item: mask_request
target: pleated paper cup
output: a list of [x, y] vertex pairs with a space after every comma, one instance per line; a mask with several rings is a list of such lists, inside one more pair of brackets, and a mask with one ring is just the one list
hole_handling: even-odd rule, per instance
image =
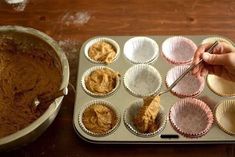
[[[112, 106], [114, 105], [106, 101], [102, 100], [93, 100], [84, 105], [81, 109], [78, 117], [79, 117], [78, 121], [81, 128], [84, 132], [92, 136], [99, 137], [106, 136], [112, 134], [118, 127], [120, 123], [120, 113], [117, 109]], [[88, 108], [93, 106], [94, 105], [102, 105], [110, 109], [114, 115], [115, 124], [108, 130], [103, 132], [95, 132], [93, 131], [89, 128], [84, 123], [83, 119], [84, 113]], [[94, 122], [94, 117], [91, 117], [90, 120], [91, 123]], [[102, 125], [99, 126], [102, 127]], [[105, 112], [104, 114], [106, 114]]]
[[222, 37], [218, 37], [214, 36], [216, 37], [211, 37], [205, 38], [202, 42], [202, 44], [204, 44], [208, 43], [213, 44], [215, 41], [224, 42], [232, 46], [234, 45], [232, 44], [233, 42], [228, 39]]
[[137, 64], [150, 63], [154, 61], [158, 58], [159, 54], [159, 47], [157, 43], [152, 39], [147, 37], [135, 37], [130, 39], [125, 43], [124, 48], [124, 54], [127, 59], [133, 63]]
[[234, 82], [227, 80], [224, 79], [218, 76], [210, 74], [210, 75], [207, 76], [207, 82], [208, 86], [212, 92], [213, 91], [216, 94], [220, 96], [229, 97], [235, 96], [235, 82]]
[[[81, 80], [81, 84], [85, 92], [90, 95], [96, 97], [105, 97], [110, 95], [114, 93], [118, 88], [120, 84], [120, 75], [117, 74], [117, 72], [116, 72], [112, 69], [108, 67], [104, 66], [94, 66], [96, 67], [92, 67], [86, 71], [83, 75]], [[86, 81], [87, 77], [89, 77], [92, 73], [93, 72], [97, 70], [99, 70], [100, 69], [106, 69], [110, 70], [113, 74], [116, 74], [116, 75], [115, 79], [116, 83], [115, 87], [110, 91], [106, 93], [102, 93], [94, 92], [89, 90], [86, 85]], [[98, 83], [97, 86], [99, 86]]]
[[157, 69], [156, 70], [153, 66], [145, 64], [139, 64], [133, 66], [127, 70], [124, 76], [124, 85], [129, 92], [133, 95], [139, 97], [145, 97], [150, 96], [156, 94], [160, 90], [162, 83], [162, 78], [160, 74]]
[[235, 101], [234, 99], [232, 100], [226, 100], [222, 102], [216, 107], [215, 112], [215, 118], [218, 125], [222, 130], [231, 135], [235, 135]]
[[166, 125], [167, 119], [164, 111], [162, 107], [161, 105], [160, 108], [160, 109], [155, 121], [158, 128], [156, 131], [148, 133], [143, 133], [137, 130], [139, 129], [135, 126], [133, 121], [135, 116], [137, 115], [140, 109], [143, 105], [144, 104], [143, 100], [139, 100], [134, 102], [125, 110], [123, 117], [125, 125], [129, 131], [135, 135], [142, 137], [151, 137], [156, 135], [162, 132]]
[[209, 107], [203, 101], [193, 98], [184, 98], [186, 99], [182, 99], [174, 104], [170, 109], [169, 115], [169, 119], [171, 123], [173, 128], [179, 133], [186, 137], [191, 138], [196, 138], [200, 137], [204, 135], [208, 132], [211, 127], [213, 123], [213, 115]]
[[[171, 90], [172, 93], [179, 97], [194, 97], [198, 95], [203, 91], [205, 82], [204, 79], [205, 78], [199, 78], [189, 72], [189, 73], [185, 75], [183, 79], [173, 88]], [[179, 76], [190, 66], [188, 65], [179, 65], [181, 66], [176, 66], [172, 68], [167, 72], [166, 79], [166, 84], [168, 88], [175, 80], [179, 78]]]
[[[110, 64], [114, 62], [118, 57], [120, 53], [120, 48], [117, 42], [110, 38], [102, 37], [98, 37], [90, 41], [85, 45], [84, 52], [85, 55], [88, 60], [94, 63], [101, 64]], [[89, 49], [95, 44], [99, 42], [106, 42], [113, 46], [113, 47], [115, 50], [116, 54], [114, 58], [108, 63], [104, 61], [99, 61], [101, 60], [97, 59], [99, 60], [91, 58], [89, 55]]]
[[187, 38], [180, 36], [173, 36], [175, 37], [171, 37], [165, 40], [162, 45], [162, 53], [165, 58], [171, 63], [174, 64], [186, 64], [191, 62], [195, 52], [197, 48], [196, 44], [191, 40]]

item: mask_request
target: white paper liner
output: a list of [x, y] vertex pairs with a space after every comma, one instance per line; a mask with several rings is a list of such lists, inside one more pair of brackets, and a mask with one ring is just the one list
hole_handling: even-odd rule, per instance
[[185, 137], [194, 138], [200, 137], [204, 135], [208, 132], [212, 125], [213, 121], [213, 115], [210, 109], [203, 101], [193, 98], [184, 98], [186, 99], [182, 99], [174, 104], [171, 108], [169, 114], [169, 118], [172, 125], [174, 129]]
[[191, 62], [195, 52], [197, 48], [196, 44], [191, 40], [187, 38], [180, 36], [173, 36], [175, 37], [171, 37], [165, 40], [162, 45], [162, 53], [163, 55], [170, 63], [175, 64], [184, 64], [189, 63]]
[[[204, 78], [198, 78], [194, 75], [190, 74], [192, 73], [190, 71], [189, 73], [185, 75], [183, 79], [170, 91], [179, 97], [191, 97], [196, 96], [202, 92], [204, 88]], [[181, 66], [176, 66], [172, 68], [167, 72], [166, 79], [166, 84], [168, 88], [187, 68], [191, 65], [179, 65]]]
[[120, 84], [120, 80], [119, 76], [116, 76], [116, 85], [114, 89], [108, 93], [102, 94], [104, 93], [94, 93], [87, 89], [85, 83], [85, 78], [90, 75], [93, 71], [100, 69], [104, 69], [105, 68], [110, 70], [114, 72], [114, 73], [116, 72], [112, 69], [108, 67], [104, 66], [96, 66], [92, 67], [86, 71], [83, 75], [81, 80], [81, 84], [85, 92], [90, 95], [96, 97], [103, 97], [108, 96], [114, 93], [118, 88]]
[[218, 125], [222, 130], [231, 135], [235, 135], [235, 101], [234, 99], [232, 100], [226, 100], [222, 102], [216, 107], [215, 112], [215, 118]]
[[160, 109], [156, 119], [156, 123], [157, 123], [159, 127], [155, 132], [147, 133], [142, 133], [138, 131], [138, 130], [133, 123], [133, 120], [136, 115], [137, 115], [139, 110], [142, 106], [144, 102], [142, 101], [144, 100], [140, 100], [133, 102], [130, 107], [127, 108], [124, 113], [123, 117], [125, 125], [129, 131], [138, 136], [143, 137], [151, 137], [161, 133], [165, 127], [166, 126], [167, 118], [164, 112], [164, 110], [162, 106], [160, 106]]
[[85, 55], [88, 60], [94, 63], [101, 64], [108, 64], [106, 63], [101, 61], [97, 61], [91, 58], [90, 57], [88, 54], [89, 48], [94, 44], [98, 42], [100, 42], [104, 41], [109, 43], [115, 47], [116, 51], [116, 55], [112, 62], [112, 63], [117, 60], [118, 57], [120, 53], [120, 48], [117, 42], [110, 38], [102, 37], [98, 37], [96, 38], [91, 40], [85, 45], [84, 52]]
[[208, 86], [210, 89], [211, 90], [216, 94], [220, 96], [225, 96], [229, 97], [231, 96], [235, 96], [235, 82], [229, 81], [215, 75], [210, 74], [210, 75], [207, 76], [207, 82]]
[[127, 59], [134, 63], [140, 64], [138, 63], [149, 63], [154, 61], [158, 58], [159, 54], [159, 48], [158, 44], [154, 40], [147, 37], [135, 37], [130, 39], [125, 43], [124, 48], [124, 54]]
[[225, 42], [231, 45], [232, 46], [234, 45], [232, 44], [233, 42], [228, 39], [227, 39], [220, 37], [209, 37], [205, 39], [204, 39], [201, 44], [211, 43], [212, 44], [216, 41], [220, 41]]
[[[78, 118], [78, 122], [82, 130], [88, 134], [92, 136], [101, 137], [109, 135], [115, 131], [118, 127], [120, 124], [120, 112], [115, 108], [114, 108], [112, 104], [106, 101], [102, 100], [94, 100], [87, 103], [88, 104], [83, 105], [80, 111]], [[114, 111], [114, 112], [116, 115], [117, 120], [115, 126], [111, 129], [108, 131], [104, 133], [96, 133], [91, 131], [86, 128], [82, 121], [83, 112], [89, 107], [95, 104], [101, 104], [109, 108]]]
[[133, 66], [127, 70], [124, 76], [124, 85], [128, 90], [129, 92], [135, 96], [140, 97], [145, 97], [153, 95], [159, 91], [161, 87], [162, 83], [162, 79], [160, 74], [157, 69], [156, 70], [153, 66], [145, 64], [139, 64]]

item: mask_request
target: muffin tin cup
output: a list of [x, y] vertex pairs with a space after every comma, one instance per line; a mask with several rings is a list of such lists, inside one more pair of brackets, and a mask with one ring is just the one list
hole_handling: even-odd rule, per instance
[[231, 97], [235, 96], [235, 82], [229, 81], [215, 75], [209, 74], [207, 77], [207, 84], [211, 91], [220, 96], [225, 97]]
[[212, 37], [210, 37], [203, 40], [201, 44], [205, 44], [208, 43], [213, 44], [215, 41], [224, 42], [232, 46], [233, 46], [232, 42], [228, 39], [222, 37], [216, 36]]
[[[198, 95], [203, 91], [205, 83], [204, 78], [198, 78], [190, 73], [188, 73], [171, 91], [172, 93], [181, 98], [186, 97], [195, 97]], [[179, 65], [181, 66], [176, 66], [170, 69], [167, 73], [165, 82], [167, 87], [168, 87], [191, 65]]]
[[174, 36], [165, 40], [162, 45], [162, 54], [167, 61], [173, 64], [179, 65], [182, 64], [186, 64], [191, 62], [195, 52], [197, 48], [196, 44], [191, 40], [185, 37], [179, 36]]
[[[106, 101], [102, 100], [94, 100], [92, 101], [91, 101], [83, 106], [82, 107], [79, 114], [78, 119], [78, 121], [79, 125], [83, 131], [89, 135], [96, 137], [100, 137], [107, 136], [114, 132], [118, 127], [120, 124], [120, 120], [121, 120], [120, 116], [120, 112], [115, 108], [114, 108], [112, 104]], [[116, 117], [116, 123], [113, 127], [113, 128], [108, 131], [104, 133], [96, 133], [91, 131], [86, 128], [82, 121], [82, 117], [85, 110], [86, 109], [91, 106], [96, 104], [100, 104], [105, 106], [109, 108], [115, 113]]]
[[104, 69], [104, 68], [108, 69], [113, 72], [115, 73], [117, 72], [112, 69], [108, 67], [104, 66], [95, 66], [93, 67], [92, 67], [85, 72], [82, 77], [81, 81], [81, 85], [85, 92], [90, 95], [94, 97], [106, 97], [112, 95], [117, 90], [120, 85], [120, 77], [118, 74], [116, 77], [116, 85], [113, 90], [112, 90], [109, 92], [104, 94], [102, 93], [94, 93], [92, 92], [88, 89], [87, 88], [85, 84], [85, 80], [87, 76], [88, 77], [93, 71], [100, 69]]
[[230, 135], [231, 135], [235, 136], [235, 104], [235, 99], [231, 99], [233, 100], [226, 100], [220, 103], [216, 106], [215, 113], [215, 119], [219, 127], [225, 132]]
[[[114, 40], [110, 38], [104, 37], [98, 37], [96, 38], [95, 38], [91, 40], [85, 45], [84, 49], [84, 53], [87, 59], [93, 63], [100, 64], [110, 64], [116, 61], [120, 54], [120, 48], [118, 43]], [[112, 62], [111, 63], [107, 63], [103, 61], [97, 61], [91, 58], [90, 57], [88, 51], [89, 53], [89, 48], [94, 44], [98, 42], [103, 42], [103, 41], [111, 44], [116, 50], [116, 54]]]
[[135, 65], [128, 69], [124, 75], [123, 81], [124, 79], [124, 85], [129, 92], [133, 95], [139, 97], [145, 97], [153, 95], [159, 92], [160, 89], [162, 84], [162, 78], [160, 74], [157, 69], [156, 70], [153, 66], [145, 64], [137, 64], [139, 65]]
[[130, 39], [125, 43], [124, 48], [124, 56], [130, 61], [135, 64], [143, 64], [150, 63], [156, 60], [158, 60], [157, 59], [159, 55], [159, 47], [157, 43], [152, 39], [147, 37], [135, 37]]
[[141, 108], [143, 104], [143, 100], [138, 100], [140, 101], [133, 102], [130, 107], [125, 110], [124, 113], [123, 117], [125, 125], [130, 132], [137, 136], [144, 137], [152, 137], [157, 135], [161, 133], [161, 131], [165, 128], [167, 120], [167, 118], [163, 109], [161, 105], [160, 108], [160, 109], [155, 121], [159, 127], [158, 128], [156, 131], [149, 133], [143, 133], [139, 132], [137, 128], [134, 126], [133, 121], [134, 117], [138, 114], [139, 109]]
[[203, 101], [193, 98], [184, 98], [186, 99], [182, 99], [174, 104], [170, 109], [169, 115], [169, 119], [171, 123], [173, 128], [178, 132], [184, 136], [190, 138], [196, 138], [200, 137], [204, 135], [208, 132], [211, 127], [213, 123], [213, 115], [210, 109]]

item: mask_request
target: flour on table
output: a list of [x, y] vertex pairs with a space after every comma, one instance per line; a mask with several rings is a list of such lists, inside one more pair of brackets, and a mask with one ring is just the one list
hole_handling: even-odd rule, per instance
[[73, 25], [80, 25], [80, 26], [85, 24], [89, 21], [91, 17], [89, 13], [87, 12], [68, 12], [63, 16], [61, 21], [66, 25], [68, 26], [72, 24]]
[[66, 40], [62, 40], [58, 41], [59, 46], [62, 48], [66, 55], [68, 59], [70, 67], [70, 73], [71, 73], [70, 81], [74, 86], [76, 82], [77, 70], [78, 62], [79, 58], [79, 54], [80, 48], [82, 43], [80, 41], [71, 39], [64, 39]]

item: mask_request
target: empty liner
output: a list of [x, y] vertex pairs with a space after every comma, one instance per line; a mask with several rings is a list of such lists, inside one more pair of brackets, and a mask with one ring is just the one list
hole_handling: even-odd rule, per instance
[[[114, 62], [118, 57], [120, 53], [120, 48], [117, 42], [112, 39], [104, 37], [100, 37], [93, 39], [86, 44], [84, 50], [85, 55], [88, 60], [94, 63], [101, 64], [110, 64]], [[100, 57], [93, 58], [89, 56], [89, 49], [95, 44], [99, 42], [105, 42], [111, 45], [113, 49], [114, 49], [116, 53], [114, 57], [108, 58], [110, 57], [109, 55], [110, 51], [107, 50], [107, 46], [106, 48], [96, 48], [97, 54], [96, 52], [97, 56], [99, 53]]]
[[[92, 67], [86, 71], [83, 75], [81, 80], [81, 84], [85, 92], [90, 95], [96, 97], [102, 97], [107, 96], [114, 93], [116, 91], [120, 84], [120, 75], [112, 69], [108, 67], [104, 66], [94, 66], [96, 67]], [[106, 69], [110, 71], [111, 72], [116, 75], [115, 77], [115, 81], [116, 83], [113, 89], [110, 91], [106, 93], [102, 93], [90, 91], [87, 87], [86, 84], [87, 77], [88, 78], [92, 73], [93, 72], [100, 69]], [[99, 83], [96, 84], [97, 88], [101, 87], [102, 82], [105, 81], [106, 81], [107, 77], [100, 76], [96, 78], [102, 78], [103, 81]]]
[[211, 43], [212, 44], [216, 41], [220, 41], [225, 42], [231, 45], [232, 46], [233, 46], [232, 42], [228, 39], [227, 39], [220, 37], [209, 37], [205, 39], [202, 41], [202, 44]]
[[196, 44], [191, 40], [187, 38], [180, 36], [173, 36], [175, 37], [171, 37], [165, 40], [162, 45], [162, 53], [163, 55], [170, 63], [175, 64], [184, 64], [189, 63], [191, 62], [195, 52], [197, 48]]
[[231, 96], [235, 96], [235, 82], [227, 80], [224, 79], [215, 75], [210, 74], [210, 75], [207, 76], [207, 83], [210, 89], [211, 90], [215, 93], [220, 96], [225, 96], [229, 97]]
[[[118, 127], [120, 123], [120, 114], [117, 109], [114, 108], [112, 104], [106, 101], [100, 100], [94, 100], [89, 102], [83, 106], [82, 107], [80, 111], [79, 118], [78, 120], [79, 124], [83, 131], [92, 136], [97, 136], [97, 137], [101, 136], [105, 136], [110, 134], [114, 132]], [[115, 123], [109, 130], [102, 132], [94, 132], [87, 128], [85, 124], [83, 122], [83, 118], [85, 110], [94, 105], [102, 105], [106, 107], [111, 110], [114, 115]], [[92, 123], [96, 123], [100, 126], [98, 127], [103, 127], [111, 124], [107, 124], [107, 122], [104, 118], [108, 117], [106, 116], [107, 112], [103, 111], [104, 112], [99, 112], [99, 114], [97, 114], [97, 113], [90, 117], [89, 121]], [[101, 122], [101, 120], [103, 120], [106, 122]], [[96, 119], [100, 118], [99, 121]]]
[[[204, 88], [204, 78], [199, 78], [189, 72], [189, 73], [185, 75], [183, 79], [179, 82], [178, 83], [175, 87], [171, 89], [171, 92], [178, 96], [179, 97], [191, 97], [196, 96], [202, 92]], [[167, 87], [169, 87], [189, 66], [190, 65], [179, 65], [181, 66], [176, 66], [172, 68], [167, 72], [166, 79], [166, 83]]]
[[143, 104], [143, 100], [139, 100], [137, 101], [132, 103], [131, 106], [126, 109], [124, 113], [124, 121], [125, 125], [130, 132], [138, 136], [143, 137], [151, 137], [156, 135], [160, 133], [165, 127], [167, 121], [166, 116], [162, 107], [161, 105], [160, 108], [160, 109], [155, 121], [158, 128], [156, 131], [149, 133], [143, 133], [139, 132], [135, 125], [134, 125], [133, 121], [134, 117], [138, 114], [139, 109], [141, 108]]
[[124, 54], [127, 59], [134, 63], [149, 63], [157, 59], [159, 55], [159, 47], [157, 43], [153, 40], [147, 37], [135, 37], [130, 39], [125, 43], [124, 48]]
[[182, 99], [174, 104], [171, 108], [170, 110], [169, 117], [171, 123], [174, 129], [179, 133], [186, 137], [193, 138], [201, 137], [207, 133], [211, 127], [213, 122], [213, 115], [210, 109], [203, 101], [193, 98], [184, 98], [186, 99]]
[[217, 123], [222, 130], [231, 135], [235, 135], [235, 100], [225, 100], [218, 105], [215, 110], [215, 118], [217, 122]]
[[129, 92], [135, 96], [140, 97], [145, 97], [150, 96], [156, 93], [160, 90], [162, 82], [162, 79], [160, 74], [157, 69], [156, 70], [153, 66], [145, 64], [139, 64], [133, 66], [127, 70], [124, 76], [124, 85], [128, 90]]

